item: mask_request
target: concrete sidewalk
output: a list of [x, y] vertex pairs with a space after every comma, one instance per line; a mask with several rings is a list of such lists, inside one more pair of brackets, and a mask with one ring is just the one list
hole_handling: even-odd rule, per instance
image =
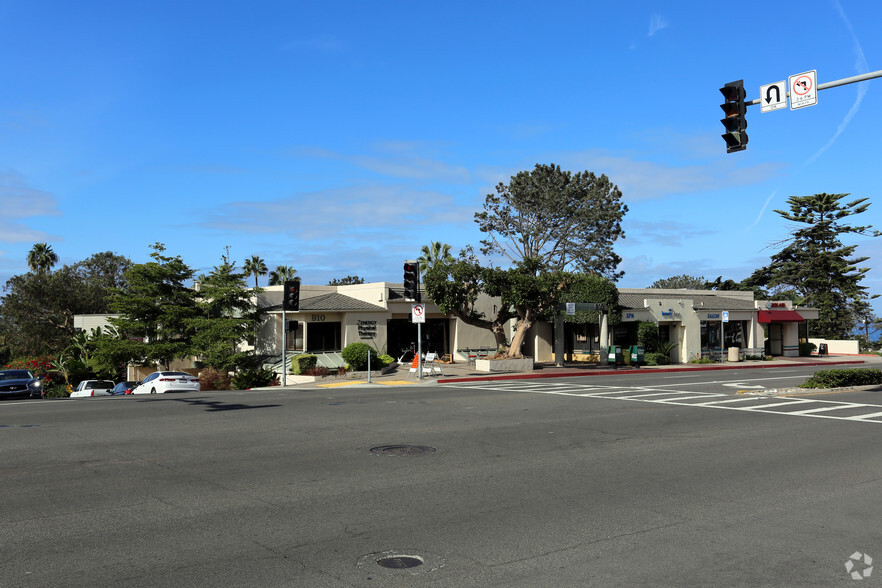
[[669, 372], [777, 368], [790, 366], [871, 367], [882, 367], [882, 357], [871, 355], [849, 356], [842, 355], [817, 357], [777, 358], [771, 361], [761, 361], [757, 360], [708, 364], [680, 364], [634, 368], [623, 366], [616, 369], [607, 365], [588, 363], [568, 363], [561, 367], [550, 364], [538, 364], [532, 372], [498, 372], [490, 373], [477, 371], [474, 366], [463, 362], [441, 365], [442, 375], [425, 375], [420, 379], [410, 370], [410, 366], [402, 365], [386, 374], [372, 373], [369, 383], [364, 372], [351, 374], [341, 377], [328, 377], [312, 383], [289, 385], [289, 388], [337, 387], [357, 385], [375, 385], [379, 386], [412, 385], [501, 380], [569, 377], [604, 375], [648, 374], [654, 372]]

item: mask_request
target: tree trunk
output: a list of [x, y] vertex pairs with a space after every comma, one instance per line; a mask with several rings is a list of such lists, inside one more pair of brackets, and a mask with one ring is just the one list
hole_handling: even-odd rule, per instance
[[511, 344], [506, 355], [508, 357], [515, 358], [519, 358], [523, 356], [521, 350], [526, 337], [527, 332], [534, 322], [532, 312], [528, 310], [519, 320], [517, 326], [515, 333], [512, 338]]

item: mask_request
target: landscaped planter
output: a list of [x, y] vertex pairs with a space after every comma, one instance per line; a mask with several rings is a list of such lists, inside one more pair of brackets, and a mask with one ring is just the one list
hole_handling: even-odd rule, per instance
[[500, 359], [477, 359], [475, 362], [475, 367], [477, 371], [488, 372], [527, 372], [533, 370], [533, 357], [524, 357], [522, 358]]

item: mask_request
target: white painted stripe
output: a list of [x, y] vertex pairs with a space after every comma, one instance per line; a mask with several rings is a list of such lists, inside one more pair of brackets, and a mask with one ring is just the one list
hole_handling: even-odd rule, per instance
[[882, 417], [882, 412], [877, 412], [869, 414], [849, 417], [848, 416], [849, 420], [859, 420], [879, 418]]
[[726, 396], [722, 394], [707, 394], [687, 393], [683, 393], [680, 395], [670, 399], [658, 399], [657, 402], [672, 403], [683, 403], [686, 405], [701, 405], [705, 403], [692, 403], [686, 401], [693, 400], [703, 400], [708, 398]]
[[663, 396], [680, 395], [683, 393], [677, 392], [653, 392], [655, 393], [650, 393], [634, 394], [628, 395], [628, 398], [632, 398], [636, 399], [652, 397], [659, 396]]
[[724, 400], [708, 401], [710, 402], [695, 404], [701, 406], [707, 405], [722, 404], [733, 403], [757, 400], [757, 397], [742, 397], [739, 398]]
[[851, 408], [858, 408], [863, 405], [857, 404], [846, 404], [839, 406], [829, 406], [798, 411], [793, 411], [788, 414], [804, 415], [835, 410], [839, 410]]
[[[744, 410], [765, 409], [772, 409], [780, 407], [798, 404], [804, 404], [813, 402], [810, 400], [793, 399], [788, 399], [788, 401], [784, 401], [772, 402], [760, 405], [756, 407], [745, 407]], [[771, 400], [781, 400], [775, 397], [772, 397]]]

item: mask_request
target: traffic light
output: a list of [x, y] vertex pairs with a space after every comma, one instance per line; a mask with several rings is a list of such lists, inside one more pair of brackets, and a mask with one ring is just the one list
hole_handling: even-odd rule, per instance
[[722, 135], [727, 145], [727, 153], [744, 150], [748, 142], [748, 136], [745, 131], [747, 126], [746, 115], [745, 92], [742, 80], [725, 84], [720, 90], [724, 97], [725, 102], [721, 106], [726, 116], [721, 120], [727, 132]]
[[300, 293], [300, 279], [299, 278], [292, 280], [288, 280], [284, 282], [283, 309], [287, 311], [299, 311]]
[[405, 298], [420, 302], [420, 296], [419, 285], [420, 281], [419, 272], [419, 262], [410, 260], [404, 262], [404, 294]]

